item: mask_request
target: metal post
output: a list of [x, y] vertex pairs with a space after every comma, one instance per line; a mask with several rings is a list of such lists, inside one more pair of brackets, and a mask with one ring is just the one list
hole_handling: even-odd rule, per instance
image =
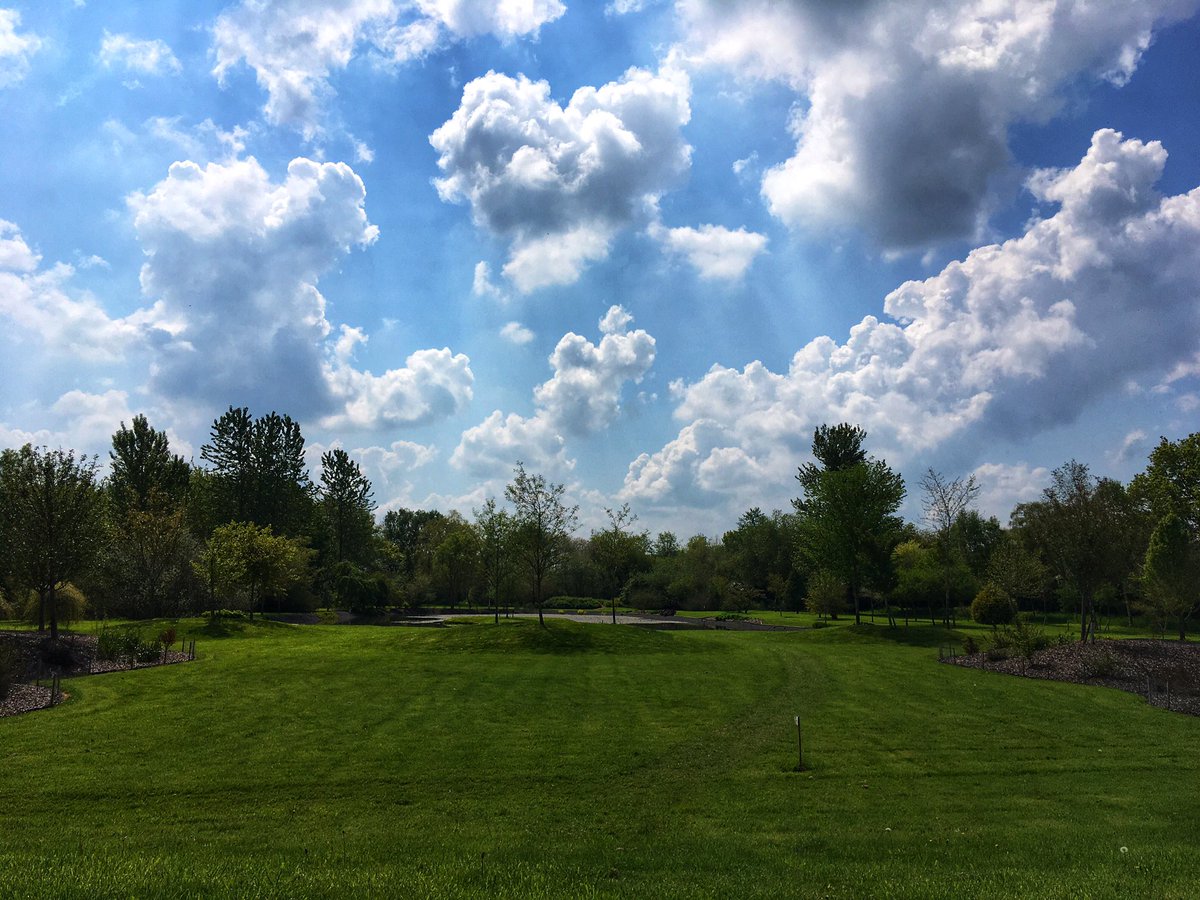
[[798, 763], [796, 771], [804, 771], [803, 760], [802, 726], [800, 717], [797, 714], [794, 718], [797, 729], [798, 749]]

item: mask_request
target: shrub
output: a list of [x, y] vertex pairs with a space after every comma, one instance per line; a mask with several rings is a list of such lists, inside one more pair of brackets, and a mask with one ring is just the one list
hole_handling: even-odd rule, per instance
[[809, 612], [819, 615], [828, 615], [832, 618], [836, 619], [838, 615], [845, 607], [845, 585], [834, 575], [826, 570], [819, 570], [809, 579], [806, 606]]
[[168, 627], [159, 634], [157, 639], [158, 643], [162, 646], [164, 650], [169, 649], [177, 640], [177, 630], [173, 627]]
[[41, 644], [39, 650], [41, 660], [47, 665], [58, 668], [71, 668], [76, 661], [72, 647], [62, 640], [54, 640], [46, 639]]
[[156, 659], [161, 651], [155, 644], [143, 640], [140, 634], [133, 628], [111, 628], [103, 625], [97, 637], [97, 646], [96, 655], [98, 659], [108, 661], [128, 661], [131, 666], [136, 662], [147, 662]]
[[24, 661], [16, 647], [9, 641], [0, 642], [0, 700], [5, 699], [11, 691], [12, 685], [20, 679], [24, 669]]
[[1050, 646], [1052, 642], [1042, 629], [1032, 625], [1023, 619], [1018, 618], [1013, 622], [1000, 629], [997, 641], [1001, 640], [1016, 653], [1028, 659], [1035, 653]]
[[994, 629], [1000, 625], [1008, 625], [1016, 618], [1017, 608], [1010, 595], [1000, 587], [992, 582], [987, 582], [976, 596], [970, 608], [971, 618], [980, 624], [991, 625]]
[[976, 654], [980, 652], [980, 648], [978, 643], [973, 636], [968, 635], [964, 637], [962, 642], [963, 652], [968, 655]]

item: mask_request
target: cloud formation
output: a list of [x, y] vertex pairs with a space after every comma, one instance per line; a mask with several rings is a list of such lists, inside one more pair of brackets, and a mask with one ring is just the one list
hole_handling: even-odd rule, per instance
[[443, 201], [469, 203], [475, 224], [508, 242], [511, 253], [502, 273], [522, 292], [575, 282], [587, 264], [606, 258], [612, 240], [620, 230], [650, 216], [658, 197], [689, 168], [691, 149], [680, 132], [690, 117], [690, 84], [683, 73], [666, 69], [656, 74], [632, 67], [616, 82], [578, 89], [564, 108], [551, 98], [549, 83], [491, 72], [466, 84], [459, 109], [429, 137], [444, 176], [435, 182]]
[[1046, 120], [1063, 104], [1063, 89], [1081, 77], [1121, 85], [1131, 77], [1156, 28], [1193, 13], [1197, 0], [1066, 0], [939, 0], [782, 3], [760, 0], [733, 4], [715, 0], [677, 0], [676, 6], [687, 36], [681, 52], [695, 62], [722, 65], [741, 75], [783, 81], [802, 95], [789, 126], [796, 140], [795, 155], [764, 173], [761, 192], [772, 213], [796, 229], [857, 226], [888, 249], [918, 248], [944, 239], [969, 237], [979, 231], [993, 182], [1009, 165], [1007, 130], [1014, 122]]
[[401, 64], [421, 57], [451, 41], [492, 35], [503, 41], [537, 35], [541, 26], [561, 16], [566, 9], [559, 0], [418, 0], [409, 3], [398, 0], [244, 0], [218, 17], [213, 29], [216, 64], [212, 72], [222, 81], [242, 62], [254, 70], [258, 83], [269, 95], [263, 112], [270, 123], [295, 127], [311, 138], [320, 130], [324, 104], [335, 94], [329, 80], [359, 54], [367, 51], [378, 59]]
[[651, 234], [673, 253], [687, 260], [701, 278], [707, 280], [739, 281], [759, 254], [765, 251], [768, 240], [765, 235], [743, 229], [731, 230], [721, 226], [707, 224], [696, 228], [689, 227], [667, 228], [656, 226], [651, 229]]
[[1094, 400], [1142, 380], [1152, 385], [1193, 357], [1200, 338], [1200, 190], [1165, 199], [1154, 190], [1167, 156], [1160, 144], [1126, 140], [1116, 131], [1100, 130], [1078, 167], [1036, 173], [1028, 186], [1041, 201], [1060, 207], [1052, 216], [1032, 223], [1021, 237], [977, 249], [929, 279], [906, 283], [884, 298], [884, 319], [869, 316], [853, 327], [844, 343], [820, 336], [797, 351], [786, 373], [775, 373], [756, 360], [740, 370], [715, 366], [695, 384], [676, 384], [677, 418], [686, 423], [677, 438], [655, 454], [643, 454], [629, 467], [623, 491], [626, 498], [666, 504], [692, 504], [788, 483], [795, 465], [805, 457], [814, 425], [849, 420], [866, 428], [878, 453], [900, 463], [948, 443], [976, 458], [997, 441], [1019, 439], [1072, 420]]
[[21, 20], [20, 12], [10, 9], [0, 9], [0, 89], [21, 81], [29, 72], [29, 58], [41, 48], [41, 39], [31, 32], [17, 33]]
[[654, 338], [642, 329], [628, 330], [634, 319], [623, 307], [613, 305], [600, 321], [601, 338], [598, 344], [572, 332], [563, 335], [549, 359], [554, 375], [534, 390], [535, 415], [528, 417], [494, 411], [480, 424], [465, 431], [451, 459], [452, 466], [484, 477], [508, 471], [518, 458], [537, 468], [562, 473], [575, 465], [565, 454], [565, 437], [592, 434], [613, 423], [621, 412], [621, 396], [625, 383], [638, 383], [653, 364], [656, 351]]
[[182, 66], [167, 44], [160, 40], [138, 40], [126, 34], [111, 34], [105, 30], [101, 43], [99, 55], [100, 62], [107, 68], [119, 67], [134, 73], [144, 75], [158, 75], [170, 73], [180, 73]]
[[473, 378], [467, 358], [446, 349], [416, 351], [402, 366], [377, 375], [353, 367], [354, 350], [368, 338], [361, 330], [344, 326], [334, 336], [317, 283], [352, 248], [369, 246], [378, 232], [366, 219], [364, 184], [348, 165], [293, 159], [282, 182], [275, 183], [253, 157], [221, 164], [174, 163], [167, 177], [146, 194], [136, 193], [127, 199], [147, 258], [140, 273], [143, 294], [158, 301], [162, 316], [177, 323], [169, 341], [160, 342], [151, 371], [151, 388], [164, 395], [220, 406], [230, 403], [285, 410], [300, 418], [359, 428], [422, 424], [459, 410], [471, 397]]

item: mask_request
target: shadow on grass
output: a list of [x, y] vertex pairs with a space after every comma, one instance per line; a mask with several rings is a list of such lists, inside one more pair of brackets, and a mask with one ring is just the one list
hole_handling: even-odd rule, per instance
[[938, 625], [914, 625], [906, 626], [901, 623], [894, 628], [884, 624], [864, 624], [850, 626], [843, 630], [850, 635], [918, 647], [935, 647], [949, 643], [957, 645], [962, 641], [963, 636], [961, 632]]
[[682, 648], [670, 633], [647, 630], [625, 625], [548, 620], [543, 627], [535, 619], [510, 619], [495, 625], [490, 619], [478, 620], [457, 620], [454, 626], [413, 635], [417, 643], [427, 649], [461, 652], [523, 652], [560, 655], [591, 653], [621, 654], [669, 652]]

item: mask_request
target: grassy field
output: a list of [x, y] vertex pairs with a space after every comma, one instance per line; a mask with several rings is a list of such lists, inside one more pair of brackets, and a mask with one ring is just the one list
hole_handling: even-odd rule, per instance
[[[677, 897], [880, 896], [1195, 896], [1200, 889], [1200, 720], [1149, 708], [1135, 696], [1108, 690], [1011, 678], [938, 664], [939, 628], [836, 627], [795, 633], [649, 632], [623, 626], [517, 620], [434, 630], [237, 624], [215, 632], [197, 622], [180, 627], [198, 638], [196, 663], [72, 680], [70, 701], [59, 708], [0, 721], [0, 897], [182, 896]], [[795, 714], [803, 716], [807, 771], [796, 773]]]

